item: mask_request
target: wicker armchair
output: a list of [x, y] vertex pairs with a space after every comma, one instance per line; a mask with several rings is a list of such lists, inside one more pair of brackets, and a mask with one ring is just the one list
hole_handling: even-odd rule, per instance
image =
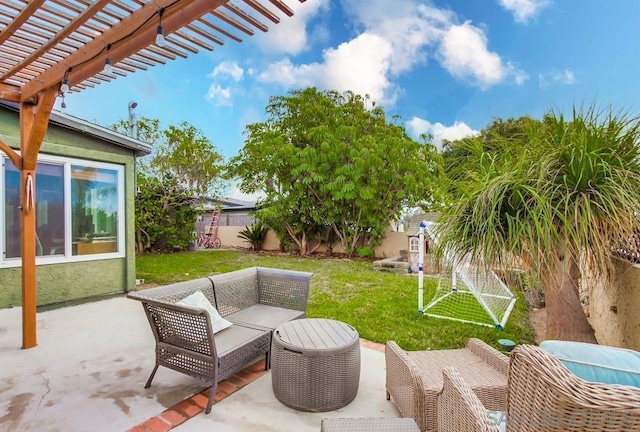
[[403, 416], [414, 418], [421, 431], [435, 431], [437, 427], [437, 399], [443, 385], [442, 370], [450, 366], [456, 366], [462, 375], [469, 383], [482, 402], [491, 409], [504, 410], [506, 405], [506, 391], [508, 364], [508, 357], [478, 339], [470, 339], [464, 349], [423, 351], [404, 351], [393, 341], [387, 342], [385, 349], [386, 369], [386, 383], [387, 399], [391, 398]]
[[489, 412], [473, 392], [466, 381], [454, 367], [443, 370], [444, 388], [438, 400], [438, 431], [443, 432], [498, 431], [503, 430], [506, 422], [506, 431], [640, 431], [640, 388], [628, 386], [602, 384], [585, 381], [575, 376], [556, 358], [537, 347], [529, 345], [520, 345], [512, 352], [508, 379], [507, 406], [506, 413]]

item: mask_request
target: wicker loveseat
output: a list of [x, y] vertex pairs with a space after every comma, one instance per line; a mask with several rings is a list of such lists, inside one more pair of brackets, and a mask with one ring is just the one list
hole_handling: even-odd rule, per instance
[[[145, 387], [149, 387], [159, 366], [164, 366], [202, 380], [211, 385], [206, 413], [210, 413], [218, 383], [245, 367], [261, 355], [265, 355], [265, 368], [269, 367], [272, 332], [277, 326], [290, 320], [306, 316], [311, 273], [256, 267], [129, 293], [128, 298], [141, 301], [156, 341], [155, 356], [157, 361]], [[232, 325], [214, 334], [210, 315], [203, 309], [184, 306], [177, 303], [197, 291], [202, 292], [206, 298]]]
[[481, 340], [473, 338], [461, 349], [413, 351], [405, 351], [393, 341], [386, 342], [385, 350], [387, 399], [391, 398], [403, 417], [413, 417], [421, 431], [437, 431], [437, 401], [443, 385], [442, 370], [450, 366], [456, 366], [462, 375], [469, 383], [484, 405], [491, 409], [503, 410], [506, 404], [506, 396], [508, 357], [504, 355]]
[[577, 377], [566, 368], [559, 359], [538, 347], [530, 345], [520, 345], [511, 354], [509, 369], [506, 412], [502, 413], [487, 411], [461, 374], [453, 367], [443, 370], [444, 388], [438, 400], [438, 432], [467, 432], [478, 431], [489, 432], [503, 430], [510, 431], [640, 431], [640, 388], [631, 386], [590, 382]]

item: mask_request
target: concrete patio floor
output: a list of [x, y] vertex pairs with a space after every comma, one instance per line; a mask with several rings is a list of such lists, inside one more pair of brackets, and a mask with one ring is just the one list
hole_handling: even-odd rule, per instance
[[0, 309], [0, 431], [150, 431], [171, 430], [182, 432], [206, 430], [226, 431], [320, 431], [320, 420], [325, 417], [398, 417], [399, 413], [393, 404], [385, 399], [384, 380], [384, 357], [381, 346], [367, 342], [362, 343], [362, 367], [359, 391], [355, 401], [340, 410], [324, 413], [309, 413], [296, 411], [281, 404], [272, 393], [269, 372], [263, 373], [263, 362], [257, 363], [220, 386], [212, 412], [206, 416], [201, 410], [207, 398], [199, 393], [206, 389], [205, 383], [165, 368], [160, 368], [150, 388], [144, 389], [145, 382], [154, 365], [154, 340], [140, 303], [121, 297], [37, 313], [38, 346], [28, 350], [21, 350], [21, 308]]

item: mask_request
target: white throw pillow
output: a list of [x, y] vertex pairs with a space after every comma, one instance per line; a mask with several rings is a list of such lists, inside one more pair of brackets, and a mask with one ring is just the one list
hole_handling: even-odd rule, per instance
[[200, 290], [198, 290], [186, 297], [175, 303], [179, 305], [193, 308], [204, 309], [209, 315], [214, 334], [232, 325], [232, 323], [222, 317]]

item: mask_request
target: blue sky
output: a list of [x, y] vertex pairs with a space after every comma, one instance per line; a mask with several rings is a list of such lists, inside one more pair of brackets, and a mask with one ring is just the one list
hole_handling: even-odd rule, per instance
[[305, 0], [284, 0], [296, 13], [291, 19], [272, 9], [283, 19], [266, 33], [257, 33], [240, 44], [229, 40], [221, 47], [143, 71], [66, 97], [67, 113], [107, 126], [128, 115], [128, 101], [138, 101], [137, 115], [159, 119], [163, 127], [187, 121], [201, 130], [228, 160], [242, 148], [245, 125], [266, 119], [264, 112], [269, 97], [308, 86], [367, 94], [387, 111], [388, 117], [400, 115], [410, 134], [432, 133], [435, 143], [476, 133], [494, 119], [530, 115], [538, 118], [551, 108], [569, 112], [573, 105], [597, 103], [640, 115], [640, 67], [639, 32], [640, 0]]

